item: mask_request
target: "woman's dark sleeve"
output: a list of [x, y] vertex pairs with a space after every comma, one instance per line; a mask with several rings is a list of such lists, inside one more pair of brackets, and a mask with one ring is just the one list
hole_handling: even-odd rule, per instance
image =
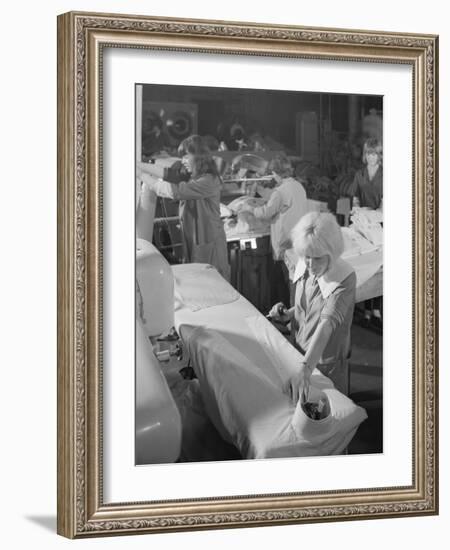
[[357, 171], [354, 177], [353, 182], [349, 187], [348, 195], [351, 197], [355, 197], [355, 196], [361, 201], [360, 191], [361, 173], [360, 171]]
[[196, 179], [192, 179], [187, 182], [181, 182], [177, 185], [173, 185], [174, 193], [174, 198], [180, 200], [189, 200], [196, 199], [211, 198], [217, 195], [219, 185], [215, 178], [207, 176], [203, 176]]

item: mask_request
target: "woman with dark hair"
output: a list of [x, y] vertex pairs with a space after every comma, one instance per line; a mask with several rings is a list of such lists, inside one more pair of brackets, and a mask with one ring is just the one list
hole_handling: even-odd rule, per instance
[[290, 287], [289, 272], [286, 262], [286, 252], [292, 247], [291, 238], [291, 232], [299, 220], [306, 214], [308, 209], [306, 192], [302, 184], [292, 177], [293, 171], [291, 163], [285, 154], [279, 154], [270, 161], [266, 171], [272, 174], [276, 187], [270, 192], [267, 187], [273, 187], [273, 184], [257, 186], [258, 193], [264, 197], [268, 197], [266, 203], [261, 206], [253, 206], [247, 203], [240, 211], [249, 212], [259, 219], [267, 220], [270, 224], [271, 242], [275, 264], [273, 282], [277, 295], [282, 301], [290, 302]]
[[267, 202], [262, 206], [257, 207], [246, 204], [241, 211], [247, 211], [253, 214], [256, 218], [270, 221], [271, 227], [271, 242], [275, 261], [283, 259], [286, 248], [291, 246], [290, 239], [291, 230], [307, 211], [307, 197], [303, 185], [292, 177], [293, 171], [291, 163], [285, 155], [279, 154], [270, 161], [267, 168], [267, 172], [272, 174], [276, 185], [272, 192], [267, 193], [264, 184], [256, 189], [261, 196], [268, 196]]
[[356, 172], [352, 188], [353, 200], [353, 206], [367, 207], [373, 209], [377, 209], [382, 208], [383, 190], [382, 155], [382, 146], [378, 139], [370, 138], [364, 143], [363, 154], [363, 158], [364, 168]]
[[[383, 206], [383, 183], [382, 160], [382, 144], [377, 138], [370, 138], [364, 143], [363, 154], [363, 162], [365, 166], [362, 170], [357, 171], [354, 179], [352, 191], [353, 195], [353, 207], [363, 207], [375, 210], [382, 210]], [[364, 306], [364, 318], [362, 323], [364, 327], [368, 328], [371, 324], [378, 328], [382, 328], [382, 315], [381, 311], [382, 301], [381, 297], [366, 300]]]
[[182, 229], [185, 263], [193, 262], [208, 263], [212, 265], [228, 280], [230, 276], [225, 232], [220, 215], [220, 193], [221, 185], [215, 162], [200, 136], [194, 135], [181, 142], [178, 152], [183, 155], [182, 163], [190, 175], [189, 180], [174, 184], [161, 179], [152, 178], [149, 174], [143, 173], [140, 176], [144, 186], [153, 191], [159, 196], [180, 201], [180, 217]]

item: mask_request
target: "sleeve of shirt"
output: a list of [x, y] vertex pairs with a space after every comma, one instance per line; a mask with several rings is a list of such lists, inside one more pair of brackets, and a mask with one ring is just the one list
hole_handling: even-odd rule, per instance
[[157, 179], [153, 184], [153, 188], [157, 195], [161, 197], [173, 199], [175, 198], [175, 185], [162, 179]]
[[257, 218], [270, 219], [280, 212], [282, 208], [282, 198], [279, 192], [274, 191], [266, 204], [260, 207], [256, 207], [253, 211], [254, 216]]
[[187, 182], [181, 182], [178, 184], [174, 184], [159, 178], [154, 184], [154, 189], [158, 196], [178, 200], [202, 199], [212, 197], [217, 193], [217, 186], [212, 178], [206, 177], [201, 177], [197, 179], [192, 179]]
[[330, 295], [327, 299], [323, 308], [320, 319], [323, 320], [329, 320], [334, 330], [343, 322], [348, 311], [354, 304], [355, 300], [356, 274], [353, 272], [345, 278], [342, 282]]
[[383, 197], [383, 172], [382, 167], [379, 167], [378, 171], [377, 172], [377, 188], [379, 192], [379, 203], [382, 201]]
[[181, 200], [191, 200], [207, 198], [213, 198], [218, 192], [218, 185], [215, 178], [206, 176], [196, 179], [192, 179], [187, 182], [182, 182], [177, 185], [173, 185], [175, 193], [175, 198]]
[[361, 175], [360, 171], [356, 171], [353, 181], [353, 182], [349, 188], [348, 194], [353, 197], [354, 196], [358, 197], [359, 200], [361, 200], [360, 191], [360, 187]]

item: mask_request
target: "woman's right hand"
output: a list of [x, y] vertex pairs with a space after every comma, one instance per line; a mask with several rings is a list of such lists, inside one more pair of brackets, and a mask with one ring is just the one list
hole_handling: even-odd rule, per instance
[[140, 201], [143, 208], [146, 209], [151, 208], [155, 200], [154, 195], [155, 189], [154, 187], [157, 180], [147, 173], [143, 173], [141, 176], [141, 182]]
[[159, 179], [147, 173], [142, 174], [142, 179], [141, 196], [149, 197], [151, 201], [154, 200], [153, 193], [159, 194], [158, 189], [158, 185]]
[[279, 302], [272, 307], [267, 316], [271, 319], [277, 321], [287, 323], [290, 319], [289, 311], [283, 303]]
[[303, 391], [307, 401], [308, 397], [312, 371], [306, 362], [302, 361], [299, 366], [298, 372], [291, 376], [286, 382], [283, 386], [283, 392], [289, 396], [295, 405], [299, 399]]
[[253, 213], [254, 208], [249, 204], [247, 203], [243, 203], [240, 207], [238, 212], [239, 214], [248, 212], [249, 213]]

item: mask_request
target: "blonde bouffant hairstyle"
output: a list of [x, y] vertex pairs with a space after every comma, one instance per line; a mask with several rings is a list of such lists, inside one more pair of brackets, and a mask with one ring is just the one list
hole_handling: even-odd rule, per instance
[[328, 255], [333, 263], [340, 257], [344, 250], [344, 242], [341, 229], [336, 220], [335, 216], [329, 213], [311, 212], [302, 217], [293, 229], [291, 235], [293, 246], [297, 254], [302, 257], [318, 257]]

